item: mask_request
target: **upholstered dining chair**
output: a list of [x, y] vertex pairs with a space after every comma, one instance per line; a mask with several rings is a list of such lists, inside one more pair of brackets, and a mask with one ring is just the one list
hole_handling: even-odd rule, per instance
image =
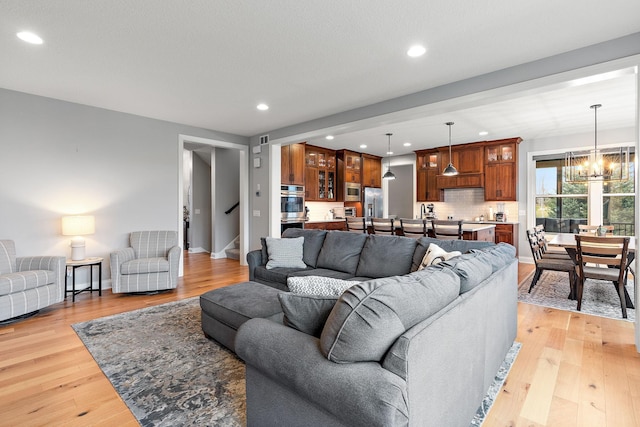
[[363, 233], [367, 233], [366, 221], [364, 217], [348, 217], [345, 219], [346, 223], [346, 227], [348, 232]]
[[404, 236], [414, 238], [427, 237], [426, 219], [420, 219], [400, 218], [401, 230]]
[[12, 322], [36, 313], [41, 309], [50, 305], [63, 301], [65, 294], [65, 256], [37, 256], [17, 257], [14, 240], [0, 240], [0, 321]]
[[431, 221], [432, 227], [433, 236], [438, 239], [459, 240], [463, 240], [462, 224], [462, 220], [439, 220], [435, 219]]
[[181, 250], [177, 243], [177, 231], [138, 231], [130, 233], [129, 239], [130, 247], [113, 252], [110, 256], [111, 266], [112, 293], [125, 293], [152, 292], [169, 289], [173, 289], [177, 287], [179, 261]]
[[371, 218], [371, 222], [373, 231], [373, 234], [390, 235], [395, 235], [394, 218], [377, 218], [373, 217], [375, 218]]
[[617, 291], [620, 301], [623, 318], [627, 318], [627, 308], [625, 296], [625, 271], [627, 264], [629, 237], [617, 237], [597, 236], [575, 235], [578, 263], [577, 302], [577, 311], [581, 310], [584, 285], [587, 278], [612, 281]]
[[535, 272], [530, 286], [528, 292], [530, 293], [537, 283], [543, 272], [546, 270], [552, 271], [567, 272], [569, 277], [570, 295], [575, 295], [575, 289], [577, 277], [576, 274], [576, 265], [570, 257], [559, 258], [545, 257], [542, 247], [539, 243], [538, 237], [535, 228], [533, 229], [527, 230], [527, 234], [532, 255], [535, 265]]

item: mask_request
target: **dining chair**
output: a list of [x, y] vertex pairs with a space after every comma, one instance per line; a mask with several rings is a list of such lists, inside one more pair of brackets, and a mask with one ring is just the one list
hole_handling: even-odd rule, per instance
[[463, 240], [462, 225], [462, 220], [439, 220], [435, 219], [431, 221], [432, 227], [433, 236], [438, 239], [457, 240]]
[[574, 295], [577, 278], [576, 271], [576, 265], [572, 259], [568, 256], [564, 258], [554, 258], [544, 255], [543, 249], [539, 242], [538, 235], [535, 228], [527, 230], [527, 234], [531, 250], [535, 265], [535, 272], [530, 286], [528, 292], [530, 293], [545, 270], [563, 272], [567, 272], [569, 277], [570, 295]]
[[584, 285], [587, 278], [612, 281], [617, 291], [620, 301], [623, 318], [627, 318], [627, 308], [625, 296], [625, 272], [627, 264], [629, 237], [617, 237], [597, 236], [575, 235], [578, 262], [577, 305], [577, 311], [581, 310]]
[[366, 221], [364, 217], [345, 217], [347, 231], [357, 233], [367, 233]]
[[420, 219], [400, 218], [401, 229], [404, 236], [414, 238], [427, 237], [426, 219]]
[[[568, 254], [565, 249], [561, 248], [555, 248], [548, 246], [545, 230], [543, 225], [539, 224], [532, 230], [535, 232], [541, 251], [542, 256], [546, 258], [557, 258], [564, 259], [571, 258]], [[527, 230], [528, 233], [531, 230]]]
[[394, 220], [393, 218], [371, 218], [371, 221], [373, 230], [373, 234], [390, 235], [395, 235]]

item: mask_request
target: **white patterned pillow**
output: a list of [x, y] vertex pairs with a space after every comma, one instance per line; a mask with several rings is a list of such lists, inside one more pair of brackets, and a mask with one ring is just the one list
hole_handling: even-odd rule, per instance
[[458, 251], [447, 252], [436, 244], [431, 243], [423, 258], [418, 270], [421, 270], [431, 265], [434, 265], [440, 262], [445, 261], [456, 256], [460, 256], [462, 252]]
[[280, 238], [266, 237], [266, 241], [268, 256], [268, 261], [266, 265], [266, 269], [272, 269], [277, 267], [294, 268], [306, 268], [306, 265], [303, 260], [303, 248], [304, 238], [303, 236], [295, 238]]
[[321, 276], [297, 276], [287, 278], [287, 285], [290, 291], [296, 294], [324, 296], [340, 296], [347, 289], [362, 282], [355, 281], [351, 281]]

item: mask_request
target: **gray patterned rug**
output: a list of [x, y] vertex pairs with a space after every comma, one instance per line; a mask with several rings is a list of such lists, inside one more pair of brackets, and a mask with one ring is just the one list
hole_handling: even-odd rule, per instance
[[[73, 325], [74, 329], [93, 356], [100, 367], [142, 426], [245, 426], [245, 375], [244, 364], [232, 353], [216, 343], [205, 338], [201, 330], [199, 300], [195, 297], [189, 299], [102, 318]], [[520, 348], [520, 343], [515, 343], [501, 367], [489, 391], [471, 424], [474, 427], [480, 426], [502, 386]]]
[[[577, 312], [577, 302], [567, 298], [570, 292], [568, 273], [551, 271], [544, 271], [533, 290], [528, 294], [528, 290], [534, 273], [520, 284], [518, 290], [518, 299], [522, 302], [570, 311]], [[618, 294], [610, 281], [587, 279], [584, 287], [581, 313], [610, 318], [631, 321], [635, 321], [635, 309], [627, 309], [628, 319], [623, 319]], [[632, 301], [634, 301], [634, 280], [630, 277], [627, 281], [626, 287]]]

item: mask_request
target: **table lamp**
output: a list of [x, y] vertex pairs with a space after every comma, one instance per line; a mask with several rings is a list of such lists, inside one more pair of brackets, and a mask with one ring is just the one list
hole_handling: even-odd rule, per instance
[[95, 217], [87, 214], [82, 216], [66, 216], [62, 217], [62, 234], [68, 236], [75, 236], [71, 239], [70, 246], [72, 248], [71, 257], [72, 261], [76, 261], [85, 259], [85, 239], [81, 236], [93, 234], [95, 233]]

